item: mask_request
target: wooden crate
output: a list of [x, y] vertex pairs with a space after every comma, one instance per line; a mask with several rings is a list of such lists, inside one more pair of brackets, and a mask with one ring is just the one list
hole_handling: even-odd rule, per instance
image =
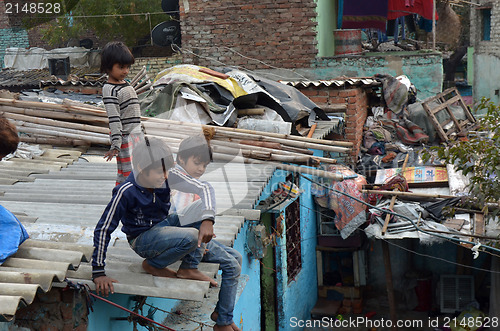
[[[452, 87], [423, 102], [422, 105], [433, 124], [440, 138], [444, 141], [448, 141], [451, 135], [465, 132], [469, 126], [472, 126], [476, 121], [476, 120], [465, 104], [456, 87]], [[458, 120], [451, 111], [451, 106], [456, 103], [463, 109], [466, 119], [464, 120]], [[436, 118], [436, 114], [443, 111], [446, 112], [447, 116], [444, 121], [441, 122]], [[431, 104], [436, 101], [440, 103], [436, 107]], [[447, 128], [451, 122], [451, 127]]]

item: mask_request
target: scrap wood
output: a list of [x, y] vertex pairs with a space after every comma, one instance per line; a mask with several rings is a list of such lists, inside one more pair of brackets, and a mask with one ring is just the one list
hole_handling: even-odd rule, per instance
[[[382, 228], [382, 235], [385, 235], [390, 220], [391, 214], [387, 213], [384, 224]], [[389, 210], [392, 210], [394, 206], [397, 196], [398, 195], [393, 195], [389, 206]], [[403, 164], [402, 170], [403, 174], [406, 168], [409, 157], [409, 153], [408, 155], [407, 153]]]

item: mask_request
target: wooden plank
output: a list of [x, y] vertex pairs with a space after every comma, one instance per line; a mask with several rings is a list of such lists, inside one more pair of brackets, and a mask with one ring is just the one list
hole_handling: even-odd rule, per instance
[[427, 113], [437, 132], [439, 136], [443, 141], [447, 141], [448, 139], [447, 135], [446, 134], [435, 116], [434, 115], [427, 104], [426, 103], [422, 103], [423, 108], [424, 108]]
[[390, 254], [389, 248], [388, 244], [386, 240], [382, 240], [383, 257], [385, 269], [386, 287], [388, 298], [389, 307], [390, 315], [392, 322], [392, 329], [397, 331], [397, 315], [395, 299], [393, 283], [392, 276], [392, 272]]
[[485, 227], [484, 214], [480, 213], [475, 213], [474, 216], [474, 235], [478, 235], [483, 236], [485, 235]]

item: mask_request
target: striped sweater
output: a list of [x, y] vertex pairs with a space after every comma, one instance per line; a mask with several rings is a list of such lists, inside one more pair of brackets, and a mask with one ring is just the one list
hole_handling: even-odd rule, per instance
[[105, 108], [109, 119], [109, 123], [111, 144], [111, 149], [119, 150], [122, 143], [122, 135], [129, 135], [135, 127], [140, 124], [140, 108], [136, 92], [131, 85], [127, 83], [119, 84], [115, 84], [107, 82], [104, 85], [102, 89], [102, 96]]

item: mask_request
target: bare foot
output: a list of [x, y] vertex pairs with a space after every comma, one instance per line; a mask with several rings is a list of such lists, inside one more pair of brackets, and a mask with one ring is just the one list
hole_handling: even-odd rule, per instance
[[[238, 328], [234, 322], [230, 325], [231, 329], [227, 329], [227, 330], [232, 331], [241, 331], [240, 328]], [[218, 313], [219, 312], [215, 311], [211, 314], [210, 318], [211, 318], [215, 323], [218, 317]], [[214, 325], [214, 330], [216, 330], [215, 326], [216, 327], [227, 327], [225, 326]], [[219, 330], [226, 330], [224, 329], [216, 329]]]
[[189, 279], [205, 281], [209, 281], [212, 287], [217, 287], [218, 283], [212, 278], [206, 275], [197, 269], [178, 269], [177, 273], [177, 277], [180, 278], [185, 279]]
[[154, 276], [164, 277], [171, 278], [176, 278], [176, 273], [175, 271], [168, 268], [165, 268], [161, 269], [151, 266], [145, 259], [142, 264], [142, 268], [148, 273]]
[[230, 325], [218, 325], [216, 324], [213, 329], [215, 331], [241, 331], [241, 329], [237, 327], [235, 323], [234, 322]]

